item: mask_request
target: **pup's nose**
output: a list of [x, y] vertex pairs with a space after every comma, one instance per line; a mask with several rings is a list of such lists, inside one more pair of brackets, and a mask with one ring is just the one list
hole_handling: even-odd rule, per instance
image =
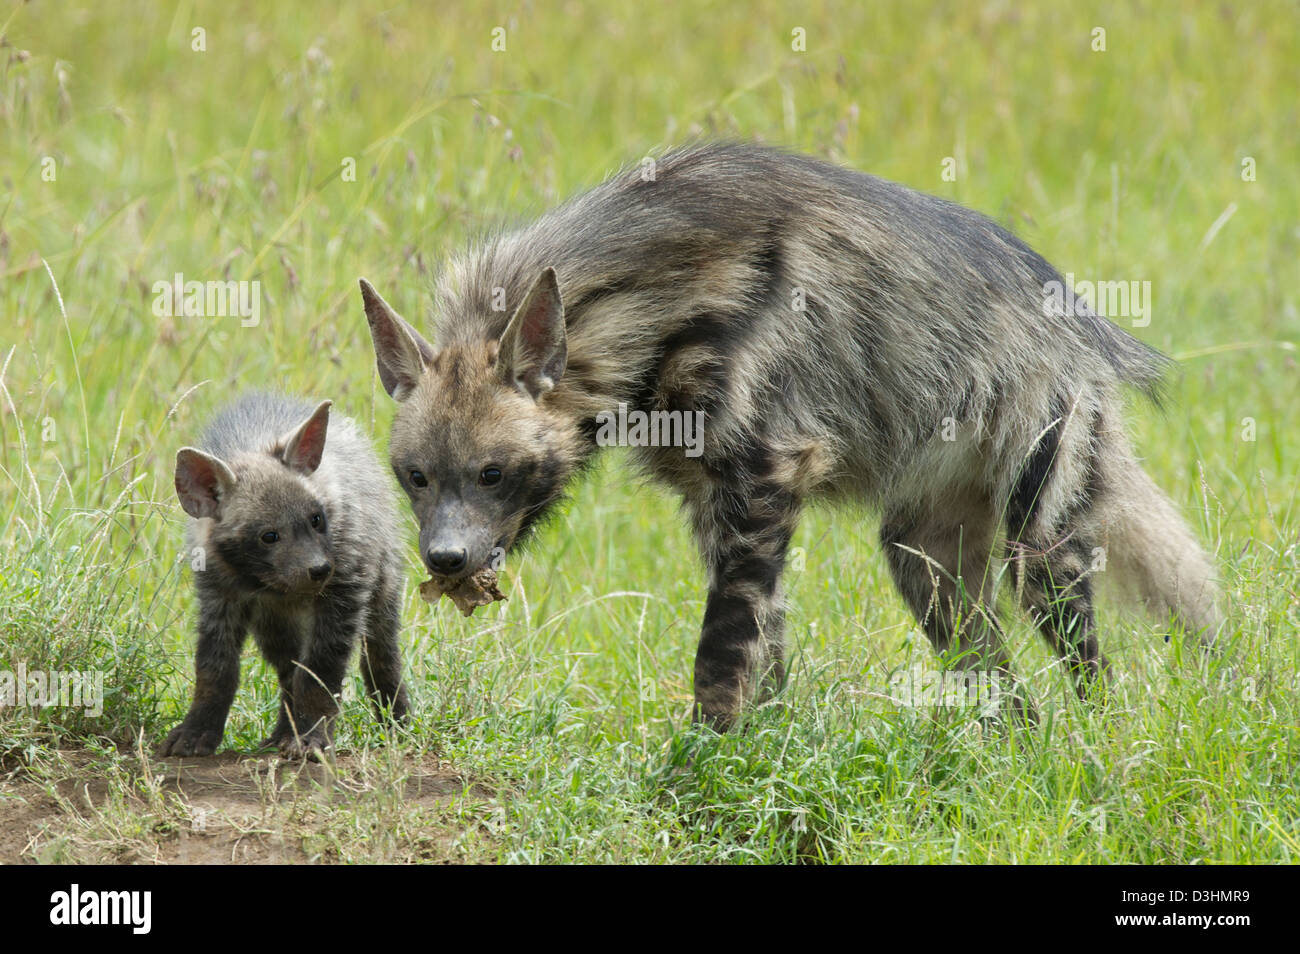
[[320, 582], [326, 579], [332, 571], [332, 565], [328, 563], [322, 563], [309, 568], [309, 574], [311, 579], [315, 582]]
[[465, 567], [467, 560], [467, 551], [463, 549], [430, 550], [427, 555], [428, 563], [434, 572], [442, 574], [451, 574], [459, 571]]

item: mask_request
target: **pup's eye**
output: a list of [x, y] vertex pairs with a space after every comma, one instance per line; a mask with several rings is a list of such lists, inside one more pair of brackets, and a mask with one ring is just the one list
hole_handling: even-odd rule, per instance
[[277, 542], [279, 538], [279, 534], [274, 529], [263, 533], [260, 538], [264, 544], [273, 544]]
[[418, 488], [423, 488], [428, 486], [428, 482], [424, 474], [420, 471], [416, 470], [412, 470], [409, 474], [409, 478], [412, 485]]
[[483, 468], [479, 478], [481, 483], [486, 486], [491, 486], [500, 482], [502, 478], [502, 472], [496, 467]]
[[322, 513], [318, 512], [313, 514], [310, 520], [312, 528], [319, 530], [323, 530], [325, 525], [325, 519]]

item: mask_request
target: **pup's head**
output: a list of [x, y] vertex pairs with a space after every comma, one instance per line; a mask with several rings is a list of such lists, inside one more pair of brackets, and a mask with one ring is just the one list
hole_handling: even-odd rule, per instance
[[320, 465], [324, 449], [331, 402], [325, 401], [302, 423], [266, 451], [237, 454], [227, 461], [189, 446], [181, 449], [176, 457], [175, 486], [184, 510], [193, 518], [212, 520], [205, 533], [205, 543], [247, 589], [305, 595], [319, 592], [330, 580], [334, 568], [328, 508], [308, 479]]
[[500, 340], [433, 348], [362, 279], [360, 283], [382, 385], [399, 404], [389, 444], [390, 463], [420, 522], [420, 555], [431, 573], [454, 581], [488, 564], [519, 541], [562, 492], [562, 487], [579, 463], [581, 436], [575, 421], [555, 408], [551, 399], [566, 370], [567, 353], [563, 307], [554, 270], [546, 268], [509, 321]]

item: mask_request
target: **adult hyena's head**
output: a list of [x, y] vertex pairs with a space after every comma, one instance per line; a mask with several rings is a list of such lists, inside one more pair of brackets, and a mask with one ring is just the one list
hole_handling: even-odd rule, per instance
[[313, 479], [323, 459], [330, 404], [326, 400], [300, 425], [264, 450], [242, 452], [226, 459], [193, 447], [181, 448], [176, 457], [175, 486], [184, 510], [198, 521], [198, 536], [209, 560], [222, 567], [234, 584], [252, 592], [268, 591], [310, 598], [329, 584], [334, 571], [334, 548], [331, 536], [331, 501]]
[[455, 580], [489, 564], [516, 544], [562, 494], [564, 483], [578, 465], [582, 440], [576, 421], [555, 407], [551, 398], [565, 371], [567, 357], [563, 309], [553, 269], [546, 269], [513, 315], [499, 340], [454, 343], [438, 349], [428, 343], [363, 280], [360, 284], [384, 389], [399, 403], [388, 446], [391, 465], [420, 523], [419, 549], [423, 561], [434, 575]]

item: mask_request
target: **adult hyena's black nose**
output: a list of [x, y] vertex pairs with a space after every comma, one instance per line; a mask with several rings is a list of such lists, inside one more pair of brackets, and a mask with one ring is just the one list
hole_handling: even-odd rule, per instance
[[463, 569], [467, 562], [467, 551], [463, 548], [458, 549], [450, 549], [430, 550], [427, 554], [427, 561], [433, 572], [445, 575], [453, 574]]
[[308, 571], [311, 579], [315, 582], [320, 582], [326, 579], [332, 571], [332, 565], [328, 563], [322, 563], [310, 567]]

